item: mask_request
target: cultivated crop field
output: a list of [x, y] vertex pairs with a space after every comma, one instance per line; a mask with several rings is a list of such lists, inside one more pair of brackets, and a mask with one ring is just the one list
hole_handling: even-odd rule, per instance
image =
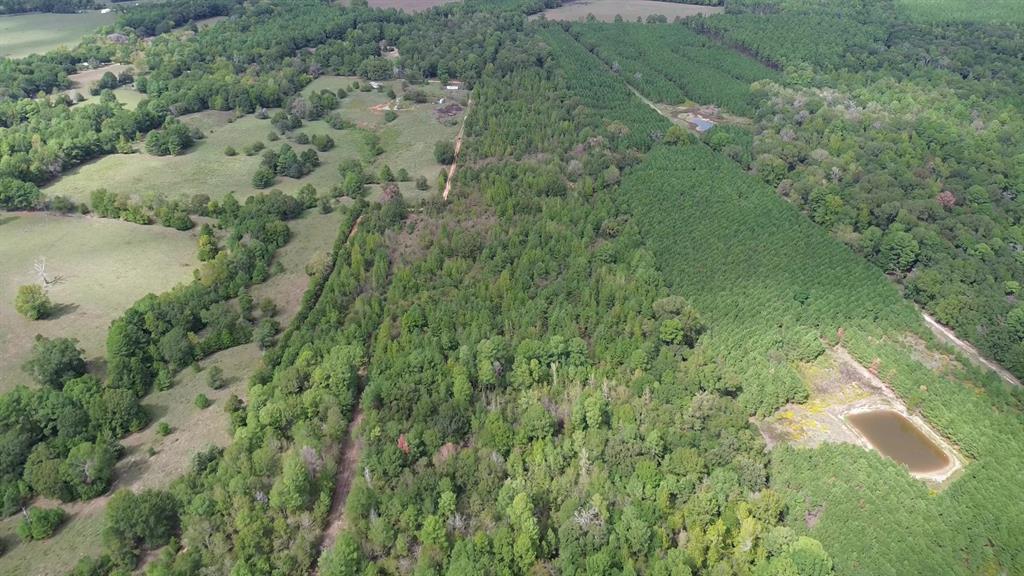
[[[103, 354], [109, 324], [134, 302], [149, 292], [160, 293], [179, 283], [189, 281], [196, 264], [196, 240], [193, 234], [156, 226], [145, 227], [125, 222], [86, 217], [18, 213], [0, 216], [0, 391], [5, 391], [17, 384], [28, 384], [29, 378], [21, 369], [22, 363], [27, 360], [36, 334], [52, 337], [66, 336], [78, 339], [88, 361], [98, 360]], [[38, 258], [46, 258], [46, 273], [50, 280], [59, 279], [48, 292], [58, 308], [54, 318], [35, 321], [26, 320], [14, 310], [14, 298], [19, 286], [39, 282], [33, 265]]]
[[[245, 398], [248, 378], [261, 357], [257, 344], [248, 344], [220, 352], [200, 362], [202, 370], [198, 372], [188, 369], [178, 374], [171, 389], [150, 394], [141, 404], [152, 415], [152, 425], [121, 440], [127, 450], [125, 456], [116, 467], [116, 482], [106, 496], [94, 500], [61, 505], [71, 518], [50, 540], [26, 543], [20, 542], [14, 532], [22, 517], [16, 514], [0, 522], [0, 538], [7, 547], [6, 553], [0, 557], [0, 574], [30, 574], [34, 576], [61, 576], [67, 573], [83, 555], [97, 555], [102, 549], [102, 534], [106, 501], [110, 494], [123, 487], [137, 491], [152, 488], [165, 488], [174, 480], [186, 472], [195, 453], [211, 445], [226, 446], [231, 440], [228, 416], [223, 409], [224, 400], [233, 394]], [[217, 365], [223, 372], [225, 387], [213, 391], [207, 384], [209, 369]], [[214, 402], [205, 409], [196, 408], [194, 399], [201, 392]], [[163, 438], [155, 433], [157, 422], [167, 422], [173, 432]], [[156, 454], [147, 455], [151, 446]]]
[[84, 35], [94, 32], [98, 27], [115, 22], [116, 15], [112, 13], [104, 14], [97, 12], [86, 12], [74, 14], [45, 14], [37, 13], [0, 16], [0, 57], [20, 58], [35, 53], [44, 53], [62, 46], [72, 48]]
[[[541, 13], [547, 20], [566, 21], [586, 20], [591, 13], [596, 19], [607, 22], [613, 21], [617, 15], [626, 20], [644, 19], [650, 15], [664, 15], [671, 21], [678, 17], [683, 18], [696, 15], [706, 15], [722, 13], [723, 7], [682, 4], [646, 0], [582, 0], [565, 4], [560, 7], [547, 10]], [[536, 18], [540, 15], [535, 15], [530, 18]]]
[[[403, 103], [394, 122], [385, 122], [383, 106], [391, 102], [384, 92], [353, 92], [341, 102], [338, 112], [357, 129], [335, 130], [322, 120], [304, 122], [303, 126], [276, 141], [269, 141], [268, 136], [274, 129], [270, 120], [261, 120], [252, 115], [234, 119], [231, 112], [207, 111], [182, 117], [182, 121], [203, 131], [206, 137], [181, 156], [154, 156], [144, 152], [110, 155], [70, 171], [45, 189], [47, 195], [64, 195], [77, 202], [88, 202], [91, 192], [98, 188], [139, 198], [146, 198], [159, 193], [169, 198], [184, 198], [201, 193], [217, 200], [233, 190], [240, 199], [258, 192], [250, 181], [261, 163], [261, 155], [246, 156], [241, 149], [255, 142], [262, 142], [266, 147], [276, 149], [286, 142], [299, 153], [312, 146], [296, 144], [295, 139], [299, 133], [331, 135], [335, 142], [334, 148], [319, 154], [321, 166], [301, 179], [278, 177], [272, 187], [293, 195], [308, 182], [324, 195], [340, 180], [336, 167], [344, 160], [360, 158], [366, 134], [370, 131], [379, 135], [383, 152], [368, 169], [378, 172], [386, 163], [394, 172], [404, 167], [413, 179], [421, 175], [426, 176], [432, 188], [427, 193], [416, 191], [413, 182], [404, 182], [399, 187], [408, 198], [435, 193], [437, 176], [442, 167], [434, 161], [433, 147], [436, 140], [454, 139], [459, 125], [446, 126], [435, 118], [436, 100], [423, 104]], [[312, 82], [304, 91], [344, 88], [349, 89], [354, 78], [326, 77]], [[226, 156], [224, 152], [229, 145], [239, 152], [235, 157]], [[379, 186], [370, 186], [370, 199], [379, 194]], [[440, 92], [437, 86], [427, 88], [432, 95]], [[401, 91], [397, 82], [384, 84]]]

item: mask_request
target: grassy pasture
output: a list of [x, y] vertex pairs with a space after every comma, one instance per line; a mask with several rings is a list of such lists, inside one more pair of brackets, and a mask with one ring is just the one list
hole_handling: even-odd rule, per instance
[[310, 210], [300, 219], [288, 223], [293, 235], [289, 242], [275, 254], [275, 262], [281, 262], [285, 272], [271, 276], [266, 282], [252, 288], [251, 292], [254, 299], [258, 301], [263, 298], [270, 298], [278, 305], [277, 319], [284, 328], [291, 322], [300, 307], [303, 296], [309, 285], [309, 276], [305, 273], [306, 265], [328, 255], [339, 233], [339, 227], [342, 219], [338, 210], [328, 214], [322, 214], [315, 210]]
[[[307, 122], [298, 130], [272, 143], [267, 135], [274, 130], [269, 120], [261, 120], [252, 115], [233, 120], [232, 112], [208, 111], [185, 116], [181, 120], [203, 130], [207, 136], [185, 155], [158, 157], [141, 152], [128, 155], [110, 155], [71, 170], [44, 190], [49, 195], [64, 195], [78, 202], [88, 202], [91, 191], [100, 188], [141, 198], [160, 193], [170, 198], [204, 193], [217, 200], [233, 190], [241, 199], [257, 192], [250, 181], [260, 164], [260, 155], [246, 156], [241, 149], [257, 140], [274, 149], [287, 142], [298, 152], [310, 147], [293, 142], [298, 133], [331, 135], [337, 144], [333, 149], [319, 154], [322, 165], [301, 180], [278, 177], [273, 187], [292, 194], [307, 183], [313, 184], [322, 195], [339, 181], [337, 166], [342, 160], [360, 157], [364, 139], [361, 130], [334, 130], [323, 120]], [[409, 199], [435, 193], [437, 175], [442, 167], [433, 160], [433, 145], [439, 139], [454, 139], [459, 126], [445, 126], [435, 119], [436, 101], [424, 104], [404, 104], [393, 123], [385, 123], [384, 111], [373, 108], [390, 102], [385, 93], [356, 91], [342, 101], [339, 111], [342, 116], [356, 124], [358, 128], [378, 133], [385, 152], [376, 159], [372, 169], [378, 172], [386, 162], [395, 172], [404, 167], [413, 178], [424, 174], [432, 186], [426, 193], [415, 190], [413, 182], [402, 183], [400, 189]], [[313, 82], [306, 90], [350, 88], [353, 78], [326, 77]], [[225, 156], [224, 148], [233, 146], [240, 154], [233, 157]], [[432, 85], [426, 89], [433, 95], [441, 96], [440, 86]], [[379, 187], [371, 186], [370, 197], [379, 196]]]
[[[723, 11], [722, 7], [670, 3], [650, 0], [578, 0], [540, 13], [548, 20], [563, 21], [577, 21], [586, 20], [591, 13], [599, 21], [612, 22], [617, 15], [628, 21], [634, 21], [638, 18], [645, 18], [650, 15], [664, 15], [671, 21], [677, 17], [683, 18], [700, 14], [706, 15], [717, 14]], [[531, 19], [539, 18], [541, 15], [532, 15]]]
[[912, 19], [916, 20], [934, 22], [946, 22], [950, 21], [992, 23], [1019, 23], [1024, 22], [1024, 7], [1019, 0], [897, 0], [896, 5]]
[[[142, 404], [153, 415], [153, 425], [121, 441], [127, 449], [125, 457], [117, 464], [117, 476], [112, 492], [122, 487], [137, 490], [165, 487], [186, 472], [195, 453], [210, 445], [226, 446], [231, 440], [227, 415], [223, 411], [224, 400], [233, 393], [244, 398], [248, 378], [259, 361], [260, 353], [256, 344], [247, 344], [218, 353], [200, 362], [203, 369], [199, 374], [187, 368], [175, 378], [175, 386], [169, 390], [150, 394]], [[50, 540], [21, 544], [14, 533], [21, 516], [16, 515], [0, 521], [0, 537], [7, 546], [7, 551], [0, 559], [0, 574], [13, 574], [59, 576], [67, 573], [83, 555], [98, 555], [102, 550], [102, 536], [106, 496], [91, 501], [61, 506], [70, 514], [70, 519]], [[218, 365], [224, 372], [226, 386], [220, 390], [211, 390], [207, 384], [207, 368]], [[154, 432], [158, 421], [166, 421], [174, 430], [168, 437], [160, 437]], [[194, 405], [194, 397], [201, 392], [214, 402], [202, 411]], [[152, 446], [157, 452], [151, 457], [146, 452]]]
[[117, 16], [113, 13], [101, 14], [97, 11], [70, 14], [52, 14], [36, 13], [0, 16], [0, 57], [20, 58], [35, 53], [44, 53], [62, 46], [70, 48], [77, 44], [84, 35], [94, 32], [97, 28], [114, 22]]
[[[148, 293], [166, 291], [178, 283], [189, 281], [197, 264], [195, 232], [184, 233], [157, 226], [144, 227], [124, 222], [87, 217], [20, 213], [0, 215], [0, 393], [30, 380], [20, 367], [29, 357], [36, 333], [49, 337], [66, 336], [77, 338], [92, 365], [103, 356], [108, 325], [134, 302]], [[60, 308], [54, 318], [32, 322], [16, 313], [13, 303], [18, 286], [38, 281], [32, 264], [39, 257], [45, 257], [48, 277], [61, 276], [62, 280], [50, 289], [50, 297]]]

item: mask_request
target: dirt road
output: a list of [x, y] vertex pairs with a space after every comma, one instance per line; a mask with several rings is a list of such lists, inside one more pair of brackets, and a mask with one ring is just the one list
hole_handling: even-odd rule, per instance
[[[345, 517], [345, 506], [348, 494], [359, 465], [359, 461], [364, 441], [358, 436], [358, 431], [363, 419], [362, 408], [358, 408], [348, 428], [348, 436], [342, 447], [342, 458], [340, 462], [332, 501], [332, 505], [321, 545], [321, 551], [330, 550], [338, 536], [347, 526], [347, 521]], [[314, 567], [314, 575], [318, 571]]]
[[451, 188], [454, 175], [457, 168], [458, 158], [461, 148], [465, 126], [472, 107], [472, 97], [470, 97], [467, 103], [466, 112], [455, 141], [455, 154], [453, 162], [449, 169], [445, 187], [443, 194], [443, 200], [447, 201]]
[[1021, 386], [1020, 380], [1001, 366], [994, 362], [986, 358], [975, 348], [970, 344], [957, 337], [954, 332], [940, 323], [928, 314], [923, 312], [922, 315], [926, 323], [935, 335], [940, 339], [954, 346], [964, 353], [974, 363], [992, 370], [998, 374], [1003, 380], [1010, 384], [1017, 386]]

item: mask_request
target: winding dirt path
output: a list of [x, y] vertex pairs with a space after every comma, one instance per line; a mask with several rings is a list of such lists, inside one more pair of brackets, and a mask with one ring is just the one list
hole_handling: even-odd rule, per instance
[[443, 200], [447, 201], [451, 188], [454, 175], [457, 168], [459, 154], [461, 150], [465, 126], [472, 108], [472, 96], [469, 97], [464, 117], [455, 141], [455, 154], [453, 162], [449, 169], [445, 187], [443, 194]]
[[922, 312], [923, 319], [934, 334], [940, 339], [952, 345], [960, 350], [974, 363], [994, 371], [1006, 382], [1015, 386], [1022, 386], [1021, 381], [1000, 365], [986, 358], [971, 344], [958, 338], [953, 331], [940, 323], [927, 313]]
[[[347, 520], [345, 516], [345, 504], [356, 472], [359, 466], [359, 461], [363, 446], [363, 441], [359, 434], [359, 428], [363, 420], [363, 413], [361, 408], [357, 408], [354, 416], [348, 427], [348, 435], [342, 447], [342, 458], [340, 462], [331, 506], [321, 545], [321, 551], [329, 550], [333, 545], [337, 537], [347, 526]], [[318, 569], [314, 568], [313, 574], [318, 574]]]

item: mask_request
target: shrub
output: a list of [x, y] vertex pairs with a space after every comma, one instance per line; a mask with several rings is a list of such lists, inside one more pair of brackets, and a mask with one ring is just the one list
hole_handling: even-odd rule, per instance
[[49, 316], [53, 310], [53, 305], [43, 288], [35, 284], [19, 286], [15, 301], [15, 308], [18, 313], [31, 320], [37, 320]]
[[156, 433], [158, 436], [165, 437], [171, 434], [172, 430], [169, 424], [164, 421], [158, 423], [156, 430]]
[[446, 165], [453, 164], [455, 157], [455, 149], [454, 144], [450, 141], [439, 141], [435, 143], [434, 152], [435, 159], [439, 164]]
[[227, 146], [224, 151], [224, 154], [227, 156], [232, 157], [237, 155], [237, 150], [231, 146]]
[[389, 123], [393, 121], [398, 117], [397, 113], [391, 110], [386, 110], [384, 116], [385, 122]]
[[223, 377], [223, 370], [218, 366], [212, 366], [207, 373], [207, 384], [211, 389], [216, 390], [223, 388], [225, 384]]
[[416, 180], [416, 184], [415, 185], [417, 190], [424, 191], [429, 188], [428, 179], [424, 176], [420, 175]]
[[195, 398], [194, 402], [197, 407], [201, 409], [205, 409], [210, 406], [212, 402], [205, 394], [199, 393]]
[[32, 507], [26, 513], [26, 517], [21, 521], [16, 530], [19, 537], [24, 541], [44, 540], [53, 535], [66, 518], [66, 513], [60, 508], [49, 509]]

